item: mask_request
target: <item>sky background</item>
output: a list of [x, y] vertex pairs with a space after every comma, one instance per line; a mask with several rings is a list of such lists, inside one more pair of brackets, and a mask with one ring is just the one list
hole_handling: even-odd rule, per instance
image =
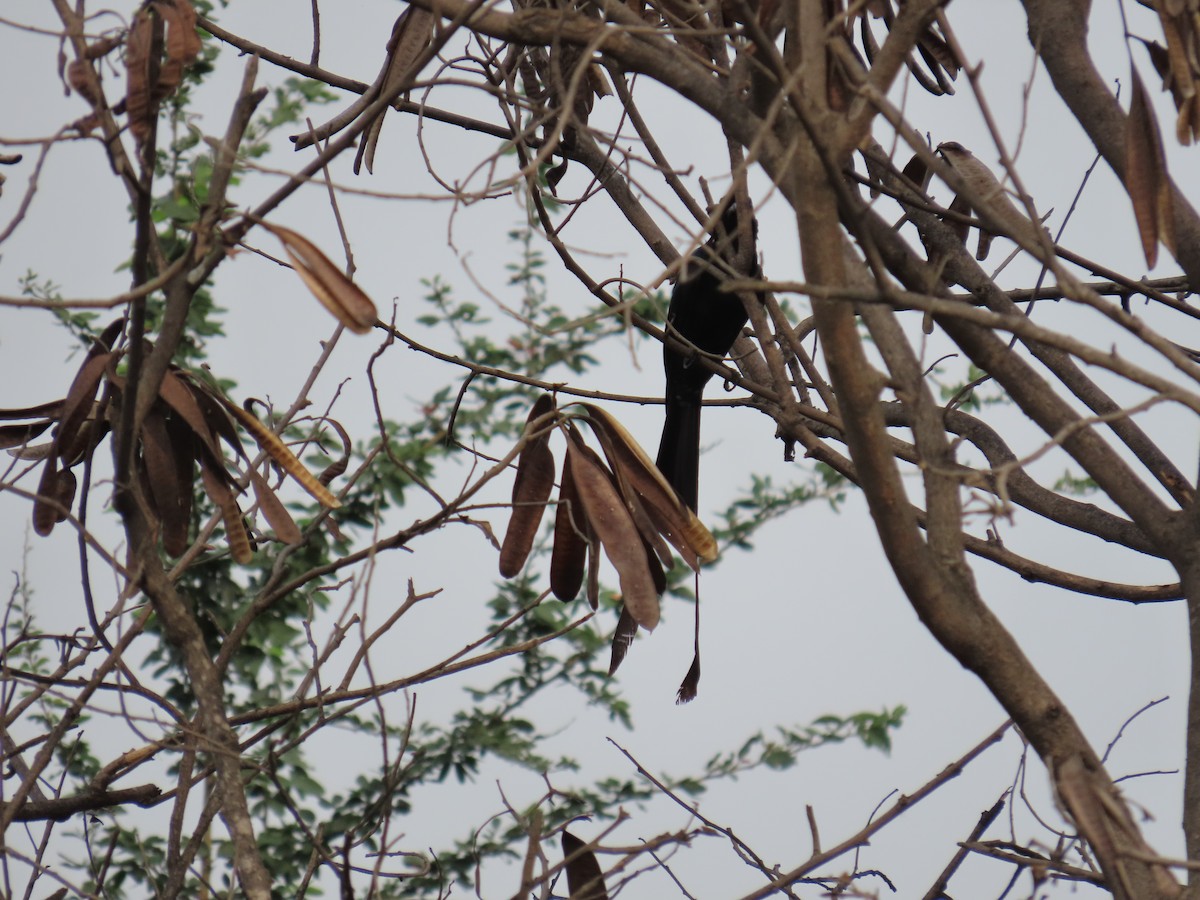
[[[610, 735], [653, 772], [682, 775], [759, 729], [905, 704], [910, 711], [889, 756], [850, 745], [813, 751], [786, 773], [757, 772], [706, 794], [701, 809], [786, 870], [811, 851], [805, 805], [813, 806], [826, 846], [858, 830], [890, 791], [912, 792], [999, 725], [1005, 716], [978, 681], [941, 650], [916, 619], [882, 558], [865, 505], [852, 494], [838, 511], [816, 502], [763, 528], [751, 553], [731, 551], [703, 577], [705, 649], [700, 699], [687, 707], [674, 706], [674, 691], [690, 659], [690, 609], [668, 603], [662, 627], [639, 639], [617, 677], [634, 702], [635, 730], [623, 732], [565, 692], [539, 699], [532, 711], [562, 729], [547, 751], [579, 758], [578, 783], [633, 771], [607, 739]], [[1183, 606], [1133, 605], [1062, 593], [973, 561], [983, 595], [1102, 751], [1128, 717], [1153, 699], [1169, 698], [1128, 727], [1111, 760], [1110, 773], [1166, 772], [1126, 782], [1124, 790], [1154, 820], [1143, 823], [1150, 843], [1164, 854], [1182, 855], [1178, 824], [1188, 660]], [[505, 326], [501, 304], [520, 301], [505, 268], [519, 252], [505, 234], [523, 220], [523, 201], [510, 193], [470, 204], [344, 195], [340, 206], [355, 253], [356, 278], [387, 317], [394, 302], [401, 330], [438, 349], [452, 349], [445, 332], [420, 325], [422, 280], [439, 276]], [[77, 141], [53, 149], [25, 221], [0, 250], [0, 295], [15, 295], [26, 272], [56, 282], [64, 297], [101, 297], [127, 290], [130, 240], [125, 197], [95, 142]], [[1091, 161], [1091, 152], [1033, 60], [1018, 2], [984, 4], [953, 4], [949, 15], [968, 54], [984, 63], [980, 81], [1009, 148], [1023, 135], [1018, 167], [1055, 231]], [[228, 312], [225, 337], [209, 346], [211, 368], [249, 393], [287, 406], [333, 331], [332, 321], [292, 274], [250, 253], [221, 265], [213, 292]], [[378, 561], [368, 611], [382, 618], [413, 579], [418, 590], [445, 589], [397, 628], [376, 664], [380, 680], [415, 670], [466, 643], [460, 624], [493, 594], [495, 554], [481, 536], [467, 529], [437, 533]], [[974, 824], [1016, 776], [1022, 747], [1011, 733], [958, 779], [875, 838], [859, 865], [888, 872], [901, 897], [921, 896]], [[445, 179], [480, 187], [478, 162], [496, 149], [496, 140], [429, 122], [418, 137], [413, 118], [389, 114], [373, 178], [353, 178], [348, 154], [331, 169], [337, 182], [384, 194], [428, 196], [438, 193], [424, 159]], [[85, 112], [81, 99], [65, 95], [56, 75], [57, 40], [0, 25], [0, 139], [46, 137]], [[711, 409], [705, 412], [701, 513], [720, 509], [759, 472], [781, 483], [807, 481], [808, 463], [785, 464], [772, 421], [749, 410]], [[47, 630], [73, 628], [80, 616], [73, 534], [61, 528], [47, 541], [31, 536], [27, 501], [0, 492], [0, 578], [20, 570], [34, 587], [38, 616]], [[44, 312], [0, 308], [0, 406], [23, 406], [62, 397], [77, 365], [69, 336]], [[538, 776], [496, 765], [472, 785], [441, 788], [419, 801], [403, 828], [416, 848], [443, 845], [502, 807], [495, 780], [518, 807], [544, 789]], [[1167, 566], [1053, 530], [1020, 511], [1002, 530], [1008, 547], [1071, 571], [1142, 584], [1175, 581]], [[1145, 272], [1126, 195], [1103, 164], [1098, 166], [1061, 242], [1130, 275]], [[720, 187], [726, 183], [723, 137], [715, 126], [643, 79], [637, 94], [669, 156]], [[399, 3], [362, 1], [350, 16], [325, 7], [322, 66], [371, 82]], [[594, 253], [596, 274], [654, 281], [662, 268], [602, 195], [585, 205], [564, 238]], [[321, 409], [346, 377], [336, 412], [357, 440], [368, 438], [372, 417], [364, 366], [380, 338], [345, 335], [312, 394]], [[239, 2], [218, 16], [224, 27], [302, 59], [309, 56], [308, 2]], [[957, 98], [934, 100], [915, 88], [899, 100], [932, 141], [959, 140], [990, 165], [996, 159], [964, 78]], [[394, 347], [376, 367], [387, 416], [412, 417], [437, 386], [460, 382], [463, 373]], [[699, 897], [734, 897], [761, 883], [718, 838], [708, 838], [672, 860], [672, 869]], [[603, 364], [573, 386], [642, 395], [660, 392], [659, 345], [610, 341]], [[763, 269], [775, 280], [801, 277], [794, 230], [785, 204], [757, 182]], [[337, 260], [340, 244], [323, 188], [312, 188], [284, 203], [271, 220], [304, 233]], [[196, 128], [221, 135], [243, 70], [228, 47], [198, 98]], [[1177, 408], [1156, 408], [1143, 422], [1188, 473], [1196, 470], [1196, 422]], [[1114, 3], [1096, 3], [1091, 37], [1110, 78], [1128, 81], [1128, 66]], [[1000, 863], [972, 859], [955, 882], [954, 896], [998, 896], [1011, 871]], [[613, 837], [625, 845], [687, 824], [686, 814], [664, 805], [632, 817]], [[553, 300], [576, 315], [595, 309], [594, 299], [564, 272], [546, 247]], [[468, 675], [418, 690], [420, 714], [448, 718], [463, 686], [485, 680]], [[1175, 176], [1186, 194], [1200, 196], [1194, 156], [1173, 144], [1169, 100], [1157, 98]], [[615, 411], [644, 445], [656, 446], [662, 407], [626, 405]], [[1086, 336], [1104, 334], [1083, 312], [1066, 304], [1043, 304], [1038, 320]], [[37, 151], [28, 146], [0, 196], [0, 229], [13, 217]], [[55, 28], [49, 3], [7, 0], [0, 19]], [[1020, 454], [1042, 442], [1014, 409], [991, 409]], [[312, 752], [334, 784], [349, 773], [333, 734], [318, 737]], [[430, 100], [496, 118], [488, 103], [464, 90], [445, 89]], [[279, 179], [249, 175], [232, 196], [244, 208], [267, 196]], [[633, 882], [624, 897], [664, 897], [671, 884], [657, 872]], [[280, 140], [264, 164], [290, 170], [305, 162]], [[517, 886], [516, 873], [497, 872], [482, 896], [505, 896]], [[1028, 785], [1040, 809], [1049, 812], [1044, 772], [1034, 763]], [[999, 279], [1004, 286], [1027, 285], [1037, 273], [1016, 264]], [[1147, 312], [1175, 340], [1196, 347], [1200, 338]], [[1033, 471], [1051, 482], [1066, 466], [1051, 453]], [[1047, 836], [1018, 810], [1017, 839]], [[430, 511], [417, 494], [392, 527]], [[583, 188], [583, 167], [571, 167], [562, 193]], [[598, 102], [597, 121], [614, 121], [615, 100]], [[288, 75], [263, 64], [259, 83], [275, 84]], [[248, 242], [276, 253], [275, 240], [255, 231]], [[1119, 352], [1138, 358], [1133, 341], [1114, 334]], [[930, 362], [944, 352], [935, 335], [924, 352]], [[1012, 245], [999, 240], [988, 264], [998, 263]], [[1133, 30], [1157, 37], [1153, 22], [1141, 17]], [[447, 486], [467, 476], [462, 468], [442, 474]], [[490, 519], [499, 534], [508, 514], [497, 508]], [[689, 240], [682, 227], [666, 228], [681, 247]], [[1155, 276], [1176, 272], [1165, 252]], [[504, 479], [491, 496], [502, 503], [510, 486]], [[319, 121], [342, 106], [340, 102], [313, 113]], [[1141, 55], [1137, 59], [1148, 85], [1155, 84]], [[1033, 75], [1027, 108], [1021, 87]]]

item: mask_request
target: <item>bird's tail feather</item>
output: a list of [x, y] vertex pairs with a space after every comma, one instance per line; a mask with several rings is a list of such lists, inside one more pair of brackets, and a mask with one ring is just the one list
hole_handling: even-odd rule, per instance
[[667, 398], [665, 421], [656, 462], [657, 466], [680, 497], [693, 511], [697, 509], [701, 403], [700, 397], [676, 396]]

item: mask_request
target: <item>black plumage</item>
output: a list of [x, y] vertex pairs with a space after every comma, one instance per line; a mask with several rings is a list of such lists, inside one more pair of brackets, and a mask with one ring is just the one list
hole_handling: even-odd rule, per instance
[[738, 257], [737, 212], [732, 206], [725, 214], [707, 245], [699, 248], [687, 261], [674, 288], [667, 315], [668, 332], [692, 345], [690, 351], [680, 353], [664, 343], [665, 396], [666, 416], [657, 458], [657, 466], [679, 495], [693, 510], [697, 509], [701, 403], [704, 388], [714, 373], [700, 361], [702, 356], [717, 360], [726, 356], [748, 320], [747, 313], [739, 295], [721, 289]]

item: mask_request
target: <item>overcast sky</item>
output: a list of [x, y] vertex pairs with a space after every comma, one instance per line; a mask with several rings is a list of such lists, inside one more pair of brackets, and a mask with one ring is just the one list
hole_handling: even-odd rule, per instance
[[[761, 728], [904, 704], [911, 710], [889, 757], [850, 745], [813, 752], [786, 773], [758, 773], [707, 794], [702, 812], [734, 830], [766, 859], [791, 868], [811, 851], [804, 805], [813, 805], [827, 846], [856, 831], [891, 790], [913, 791], [997, 726], [1004, 714], [980, 684], [944, 653], [920, 626], [883, 561], [865, 506], [853, 495], [838, 512], [816, 503], [764, 528], [753, 553], [731, 552], [702, 579], [706, 636], [700, 699], [685, 708], [673, 705], [674, 690], [691, 656], [688, 608], [669, 605], [661, 628], [639, 639], [617, 678], [634, 701], [636, 729], [627, 734], [560, 696], [534, 705], [544, 720], [563, 729], [550, 751], [580, 758], [579, 782], [632, 771], [604, 737], [611, 735], [652, 771], [682, 774]], [[1171, 698], [1130, 726], [1111, 759], [1113, 776], [1181, 766], [1188, 665], [1183, 605], [1134, 606], [1058, 592], [976, 562], [982, 592], [1102, 751], [1129, 715], [1153, 699]], [[415, 337], [452, 351], [443, 334], [405, 318], [421, 311], [422, 280], [439, 275], [504, 321], [478, 284], [513, 302], [504, 267], [518, 252], [504, 234], [522, 220], [522, 201], [507, 195], [466, 206], [346, 196], [341, 202], [361, 285]], [[27, 271], [59, 284], [65, 297], [100, 297], [126, 290], [130, 237], [124, 196], [95, 142], [76, 142], [53, 150], [24, 223], [0, 249], [0, 295], [15, 295]], [[228, 312], [226, 339], [211, 343], [211, 366], [247, 393], [289, 403], [333, 329], [331, 320], [291, 274], [244, 253], [219, 269], [215, 295]], [[464, 531], [434, 535], [378, 561], [372, 603], [387, 606], [412, 577], [418, 589], [446, 588], [395, 636], [379, 679], [400, 676], [467, 642], [458, 626], [491, 596], [496, 560], [484, 540]], [[1020, 743], [1011, 735], [956, 781], [880, 835], [859, 863], [889, 873], [901, 897], [920, 896], [1017, 771]], [[56, 74], [57, 41], [0, 24], [0, 139], [47, 136], [85, 112], [82, 100], [64, 95]], [[1021, 83], [1034, 71], [1018, 3], [950, 6], [951, 20], [968, 52], [985, 63], [981, 80], [1005, 138], [1014, 146], [1022, 127]], [[771, 421], [748, 410], [706, 411], [701, 503], [711, 514], [747, 485], [750, 469], [786, 483], [806, 479], [806, 465], [784, 463]], [[28, 502], [0, 493], [0, 572], [25, 571], [36, 593], [38, 616], [48, 630], [74, 629], [80, 617], [73, 535], [63, 528], [47, 541], [30, 536]], [[74, 371], [70, 339], [44, 313], [0, 307], [0, 406], [24, 406], [61, 397]], [[1033, 195], [1056, 229], [1092, 157], [1080, 135], [1038, 71], [1019, 165]], [[517, 807], [536, 798], [543, 786], [533, 775], [494, 765], [474, 786], [447, 789], [461, 804], [425, 797], [402, 827], [417, 848], [445, 844], [500, 807], [496, 777]], [[1145, 271], [1126, 198], [1107, 168], [1099, 166], [1062, 242], [1130, 275]], [[1003, 533], [1009, 547], [1070, 570], [1134, 583], [1175, 581], [1167, 567], [1081, 539], [1065, 539], [1020, 512]], [[349, 17], [325, 6], [322, 65], [362, 81], [374, 79], [397, 4], [363, 0]], [[589, 203], [567, 241], [606, 254], [596, 269], [649, 283], [662, 269], [602, 196]], [[374, 178], [353, 179], [348, 157], [334, 165], [335, 179], [380, 192], [432, 193], [411, 119], [392, 113], [385, 126]], [[679, 126], [659, 132], [668, 153], [720, 185], [724, 160], [721, 132], [643, 82], [640, 95], [647, 117], [679, 116]], [[307, 0], [239, 1], [219, 15], [225, 27], [305, 59], [310, 39]], [[348, 376], [337, 413], [359, 440], [370, 435], [371, 415], [364, 368], [379, 339], [345, 336], [313, 395], [320, 408]], [[760, 883], [715, 837], [676, 857], [672, 868], [699, 897], [731, 897]], [[434, 387], [460, 380], [460, 372], [393, 349], [378, 370], [391, 419], [410, 417]], [[935, 102], [916, 89], [906, 98], [912, 120], [937, 141], [958, 140], [995, 162], [966, 84], [957, 99]], [[659, 347], [639, 338], [633, 348], [612, 341], [605, 364], [577, 386], [646, 395], [660, 392]], [[1129, 781], [1123, 789], [1155, 819], [1144, 823], [1150, 844], [1165, 854], [1181, 855], [1178, 773]], [[429, 157], [448, 180], [465, 179], [496, 141], [428, 122], [423, 133]], [[763, 268], [774, 279], [800, 277], [796, 242], [785, 205], [777, 197], [760, 210]], [[272, 220], [302, 231], [334, 256], [341, 247], [322, 191], [312, 190], [284, 203]], [[242, 67], [227, 48], [199, 99], [201, 131], [220, 134]], [[1195, 471], [1197, 424], [1173, 408], [1146, 419], [1186, 472]], [[954, 896], [993, 896], [1008, 881], [1008, 867], [976, 859], [963, 868]], [[1111, 62], [1111, 77], [1127, 80], [1127, 64], [1110, 3], [1094, 12], [1093, 36]], [[678, 808], [634, 815], [614, 838], [624, 845], [688, 823]], [[575, 315], [594, 308], [594, 300], [551, 261], [549, 277], [555, 300]], [[0, 207], [0, 229], [13, 217], [37, 151], [26, 147], [24, 164], [10, 168]], [[479, 675], [421, 690], [420, 710], [433, 718], [447, 715], [461, 685], [484, 682]], [[49, 3], [7, 0], [0, 18], [54, 28]], [[617, 410], [647, 448], [657, 443], [660, 407]], [[1175, 177], [1192, 197], [1200, 196], [1194, 153], [1185, 156], [1171, 143]], [[625, 898], [667, 897], [670, 883], [657, 873], [632, 883]], [[1041, 443], [1012, 410], [995, 413], [1028, 452]], [[232, 197], [251, 207], [277, 182], [249, 176]], [[293, 169], [302, 162], [281, 139], [266, 164]], [[1030, 773], [1031, 792], [1045, 811], [1044, 774], [1036, 763]], [[1045, 324], [1060, 324], [1079, 312], [1046, 305]], [[1027, 283], [1031, 270], [1015, 266], [1000, 279], [1007, 286]], [[484, 896], [502, 896], [517, 884], [499, 875]], [[333, 747], [317, 743], [332, 772], [345, 769]], [[1020, 815], [1017, 839], [1047, 835]], [[1064, 461], [1052, 456], [1035, 470], [1051, 480]], [[259, 81], [272, 85], [288, 75], [263, 64]], [[424, 513], [416, 497], [393, 525]], [[597, 105], [597, 116], [614, 116], [612, 100]], [[583, 172], [573, 171], [564, 186], [581, 188]], [[1166, 253], [1154, 275], [1175, 272]], [[1169, 101], [1159, 105], [1169, 137]], [[508, 516], [498, 510], [492, 520], [499, 532]]]

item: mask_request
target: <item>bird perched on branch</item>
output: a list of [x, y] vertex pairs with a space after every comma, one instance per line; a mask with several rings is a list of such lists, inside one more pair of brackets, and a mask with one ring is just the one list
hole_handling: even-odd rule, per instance
[[[721, 285], [732, 277], [739, 256], [738, 211], [732, 205], [725, 213], [707, 244], [701, 247], [685, 262], [673, 291], [667, 315], [667, 334], [692, 345], [682, 353], [665, 342], [664, 355], [666, 416], [656, 462], [657, 466], [681, 498], [693, 510], [697, 508], [701, 409], [703, 388], [715, 373], [701, 362], [702, 357], [718, 361], [728, 353], [749, 318], [738, 294], [724, 291]], [[752, 242], [757, 224], [751, 220], [750, 234]], [[751, 274], [757, 275], [759, 270], [754, 263]]]
[[[980, 202], [990, 215], [986, 217], [1004, 226], [1004, 232], [1015, 241], [1037, 244], [1042, 240], [1045, 230], [1040, 223], [1035, 226], [1032, 220], [1010, 200], [1002, 184], [989, 168], [960, 143], [952, 141], [939, 144], [936, 151], [962, 179], [972, 196], [956, 195], [951, 209], [957, 212], [981, 212], [975, 208]], [[983, 260], [987, 258], [992, 236], [986, 228], [981, 228], [976, 259]], [[965, 226], [960, 226], [960, 233], [965, 241]]]

